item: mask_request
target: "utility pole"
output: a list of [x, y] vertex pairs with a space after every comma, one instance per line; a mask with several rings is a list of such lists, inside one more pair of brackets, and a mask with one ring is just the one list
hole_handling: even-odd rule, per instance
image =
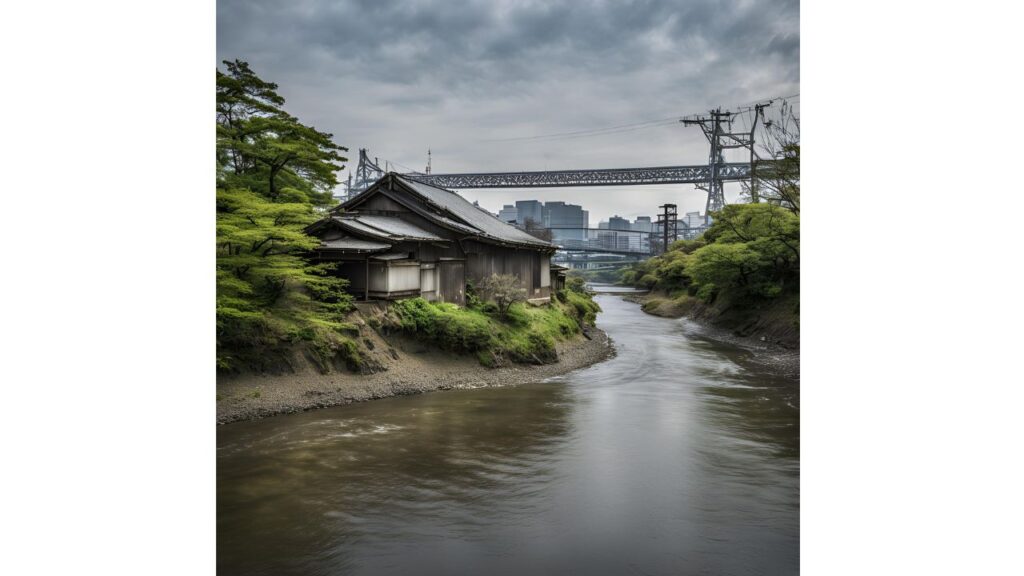
[[662, 232], [662, 249], [661, 253], [667, 253], [670, 243], [670, 237], [673, 242], [678, 239], [677, 228], [678, 220], [677, 205], [673, 204], [666, 204], [658, 207], [662, 209], [662, 213], [658, 215], [658, 219], [657, 223], [660, 227]]

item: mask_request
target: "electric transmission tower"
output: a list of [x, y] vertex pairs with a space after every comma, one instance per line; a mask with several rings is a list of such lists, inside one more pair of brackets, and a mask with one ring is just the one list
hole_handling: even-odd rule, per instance
[[721, 210], [725, 206], [724, 183], [720, 173], [722, 166], [725, 162], [723, 150], [742, 148], [749, 150], [752, 172], [750, 189], [753, 202], [758, 202], [755, 180], [753, 177], [754, 153], [754, 139], [758, 116], [765, 105], [760, 104], [755, 107], [754, 121], [749, 132], [732, 132], [732, 125], [736, 113], [719, 109], [709, 111], [708, 115], [701, 115], [681, 119], [682, 124], [689, 126], [700, 126], [710, 145], [708, 180], [695, 186], [707, 193], [707, 200], [705, 214], [705, 225], [710, 225], [710, 213]]
[[359, 160], [355, 175], [355, 182], [350, 181], [348, 193], [348, 197], [351, 198], [367, 189], [384, 175], [384, 172], [375, 161], [371, 161], [368, 157], [366, 149], [362, 148], [359, 151]]

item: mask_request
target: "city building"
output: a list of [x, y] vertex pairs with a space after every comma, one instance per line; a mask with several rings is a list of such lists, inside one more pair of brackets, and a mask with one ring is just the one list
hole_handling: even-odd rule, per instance
[[614, 215], [609, 219], [608, 224], [608, 229], [613, 230], [618, 230], [627, 231], [631, 230], [631, 224], [628, 220], [617, 215]]
[[517, 214], [516, 223], [521, 226], [525, 226], [528, 220], [532, 220], [537, 226], [544, 226], [544, 216], [543, 203], [535, 200], [522, 200], [516, 202], [516, 206]]
[[513, 224], [518, 222], [518, 211], [516, 207], [512, 205], [504, 205], [498, 213], [498, 219], [504, 222]]
[[588, 228], [588, 212], [583, 210], [581, 206], [558, 201], [552, 201], [545, 204], [543, 209], [544, 215], [543, 221], [545, 227], [551, 229], [553, 243], [560, 244], [564, 241], [583, 241], [586, 237], [585, 229]]
[[683, 221], [688, 228], [695, 228], [704, 226], [705, 222], [704, 216], [698, 211], [696, 212], [687, 212], [684, 217]]
[[650, 216], [638, 216], [631, 226], [632, 231], [647, 232], [652, 232], [653, 228], [652, 220]]

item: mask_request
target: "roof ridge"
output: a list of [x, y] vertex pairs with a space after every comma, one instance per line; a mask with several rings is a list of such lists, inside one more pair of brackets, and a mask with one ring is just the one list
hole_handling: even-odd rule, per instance
[[[426, 195], [415, 188], [420, 185], [433, 190], [446, 192], [464, 204], [464, 208], [472, 210], [472, 214], [478, 214], [492, 227], [498, 226], [496, 230], [487, 230], [488, 226], [480, 222], [474, 222], [465, 214], [460, 214], [450, 206], [439, 206], [469, 227], [479, 230], [484, 237], [501, 242], [508, 242], [525, 245], [540, 246], [555, 248], [553, 244], [544, 240], [535, 237], [516, 227], [502, 221], [485, 209], [472, 203], [455, 191], [418, 180], [413, 177], [397, 173], [392, 173], [401, 182], [432, 204], [438, 204]], [[502, 238], [503, 232], [507, 234]]]

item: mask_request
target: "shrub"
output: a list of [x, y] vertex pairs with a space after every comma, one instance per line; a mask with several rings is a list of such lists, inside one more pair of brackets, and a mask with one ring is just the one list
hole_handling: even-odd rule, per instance
[[495, 303], [501, 316], [506, 316], [513, 303], [526, 301], [526, 290], [520, 287], [519, 277], [512, 275], [505, 275], [494, 274], [480, 281], [477, 289], [482, 300]]
[[391, 303], [389, 315], [393, 327], [451, 351], [474, 354], [481, 364], [493, 367], [509, 362], [544, 363], [557, 361], [556, 342], [570, 338], [579, 332], [583, 325], [592, 324], [599, 308], [587, 295], [563, 290], [561, 297], [568, 299], [568, 304], [553, 303], [545, 306], [535, 307], [519, 303], [511, 303], [505, 315], [490, 316], [481, 309], [468, 309], [445, 303], [432, 303], [418, 298]]
[[571, 276], [566, 279], [565, 289], [574, 292], [582, 294], [587, 292], [585, 286], [586, 282], [584, 278], [577, 276]]

